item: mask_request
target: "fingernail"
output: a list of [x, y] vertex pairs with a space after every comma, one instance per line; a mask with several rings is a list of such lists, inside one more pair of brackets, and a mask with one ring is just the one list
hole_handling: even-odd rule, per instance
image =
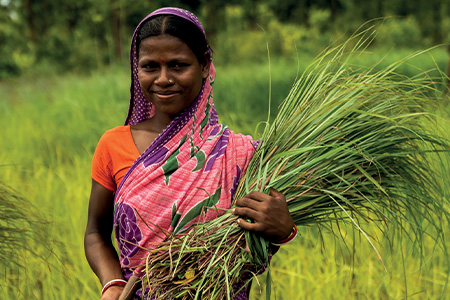
[[232, 209], [232, 214], [235, 214], [235, 208]]

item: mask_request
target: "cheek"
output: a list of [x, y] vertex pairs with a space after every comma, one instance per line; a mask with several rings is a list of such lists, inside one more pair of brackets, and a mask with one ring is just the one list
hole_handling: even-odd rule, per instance
[[196, 98], [201, 91], [202, 86], [203, 82], [202, 80], [200, 81], [196, 81], [192, 83], [191, 88], [191, 92], [194, 98]]
[[192, 85], [198, 94], [200, 91], [203, 84], [204, 78], [203, 79], [203, 74], [199, 72], [200, 73], [194, 74], [196, 75], [192, 77], [196, 79], [192, 81]]
[[138, 75], [138, 81], [142, 89], [143, 83], [143, 78], [141, 72], [139, 72]]
[[144, 91], [145, 90], [151, 85], [152, 81], [152, 79], [148, 75], [143, 72], [139, 72], [138, 75], [138, 80], [142, 90]]

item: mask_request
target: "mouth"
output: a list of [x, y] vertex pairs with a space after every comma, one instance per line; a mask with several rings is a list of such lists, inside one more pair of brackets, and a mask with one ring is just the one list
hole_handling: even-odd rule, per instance
[[179, 94], [179, 92], [173, 91], [156, 91], [154, 92], [153, 92], [155, 96], [162, 99], [166, 99], [170, 98]]

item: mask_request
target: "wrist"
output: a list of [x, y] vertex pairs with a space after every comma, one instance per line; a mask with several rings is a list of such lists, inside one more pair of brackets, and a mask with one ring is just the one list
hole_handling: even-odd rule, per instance
[[102, 293], [100, 300], [117, 300], [121, 298], [123, 293], [124, 293], [124, 287], [120, 286], [113, 286], [107, 290], [103, 295]]
[[113, 290], [117, 291], [120, 287], [120, 292], [124, 288], [127, 282], [126, 280], [122, 279], [115, 279], [108, 281], [103, 287], [101, 293], [102, 295], [106, 293], [109, 290]]
[[298, 230], [296, 225], [294, 224], [291, 232], [287, 237], [281, 240], [276, 241], [272, 241], [271, 244], [276, 246], [280, 246], [285, 245], [293, 241], [297, 235], [298, 234]]

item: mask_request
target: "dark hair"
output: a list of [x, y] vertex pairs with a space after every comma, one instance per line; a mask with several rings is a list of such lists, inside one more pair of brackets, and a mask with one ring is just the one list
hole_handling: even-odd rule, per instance
[[137, 34], [136, 41], [136, 48], [138, 58], [139, 56], [139, 47], [142, 40], [149, 37], [156, 36], [164, 34], [168, 34], [178, 38], [186, 44], [196, 56], [199, 62], [203, 62], [205, 53], [208, 49], [208, 43], [202, 32], [192, 23], [180, 17], [172, 15], [166, 15], [158, 15], [145, 22], [140, 28]]

